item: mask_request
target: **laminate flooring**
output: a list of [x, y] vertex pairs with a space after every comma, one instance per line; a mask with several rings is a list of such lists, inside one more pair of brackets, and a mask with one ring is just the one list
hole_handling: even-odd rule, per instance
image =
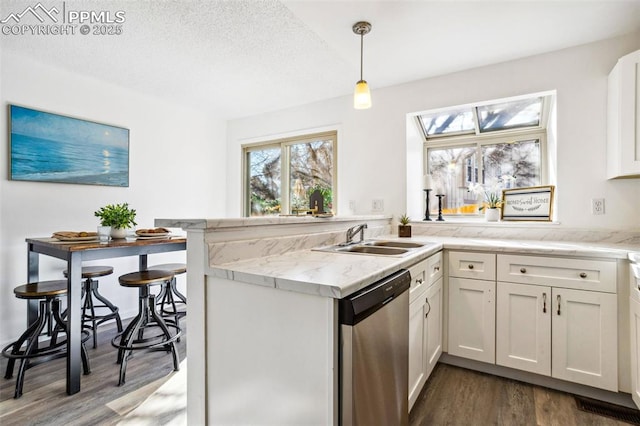
[[560, 426], [628, 426], [628, 424], [617, 420], [579, 410], [576, 405], [574, 396], [566, 393], [444, 364], [438, 364], [423, 389], [410, 414], [410, 426], [444, 425], [457, 426], [477, 425]]
[[[126, 424], [136, 424], [126, 417], [165, 383], [174, 377], [170, 355], [163, 352], [138, 353], [129, 361], [126, 385], [117, 387], [119, 366], [115, 363], [116, 352], [109, 342], [116, 332], [113, 326], [100, 327], [98, 349], [88, 348], [93, 373], [82, 377], [82, 388], [80, 393], [70, 396], [65, 393], [65, 370], [64, 359], [55, 360], [35, 367], [27, 371], [22, 399], [13, 400], [15, 380], [0, 378], [0, 426], [60, 425], [115, 425], [124, 420]], [[629, 424], [578, 410], [573, 396], [565, 393], [439, 363], [421, 393], [410, 414], [410, 426], [483, 426], [487, 425], [586, 426], [624, 426]], [[186, 332], [179, 345], [180, 359], [184, 361], [186, 354]], [[1, 358], [0, 365], [3, 375], [8, 360]], [[165, 424], [159, 419], [154, 419], [153, 424]]]
[[[45, 425], [49, 426], [102, 425], [115, 425], [174, 375], [171, 353], [160, 351], [151, 352], [138, 351], [129, 359], [126, 374], [126, 383], [118, 388], [119, 366], [116, 362], [116, 349], [110, 344], [117, 331], [111, 324], [99, 328], [97, 349], [91, 348], [91, 339], [86, 343], [90, 360], [91, 374], [82, 376], [80, 392], [70, 396], [66, 394], [66, 370], [64, 358], [53, 360], [36, 366], [26, 371], [23, 389], [23, 396], [17, 400], [13, 398], [17, 371], [17, 364], [12, 379], [4, 379], [7, 362], [6, 358], [0, 356], [0, 425], [7, 426]], [[183, 335], [178, 344], [181, 362], [186, 358], [186, 330], [182, 319]], [[124, 320], [125, 326], [130, 320]]]

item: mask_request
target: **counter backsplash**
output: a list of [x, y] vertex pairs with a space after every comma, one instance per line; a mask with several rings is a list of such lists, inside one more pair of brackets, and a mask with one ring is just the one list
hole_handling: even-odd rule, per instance
[[556, 241], [613, 244], [634, 247], [640, 247], [640, 231], [597, 230], [562, 228], [553, 225], [545, 226], [528, 225], [512, 226], [507, 227], [499, 226], [489, 226], [485, 224], [473, 225], [446, 224], [440, 223], [436, 225], [412, 223], [413, 235], [418, 236], [429, 236], [490, 239], [511, 239], [545, 241]]

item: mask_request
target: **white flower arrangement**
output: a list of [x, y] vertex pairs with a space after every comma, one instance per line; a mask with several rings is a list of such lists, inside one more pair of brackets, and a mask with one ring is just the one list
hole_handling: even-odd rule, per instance
[[483, 195], [484, 199], [484, 204], [477, 210], [481, 211], [485, 208], [493, 209], [502, 207], [502, 189], [514, 187], [516, 176], [503, 175], [498, 179], [492, 179], [489, 184], [470, 183], [468, 187], [468, 191], [476, 195]]

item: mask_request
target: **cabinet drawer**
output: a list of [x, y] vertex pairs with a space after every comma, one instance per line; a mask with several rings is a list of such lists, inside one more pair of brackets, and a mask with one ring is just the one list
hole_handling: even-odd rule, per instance
[[429, 287], [442, 277], [443, 273], [442, 256], [442, 252], [438, 252], [427, 259], [428, 265], [426, 272], [426, 276]]
[[496, 255], [487, 253], [461, 252], [449, 251], [448, 272], [449, 276], [464, 278], [488, 280], [495, 280], [496, 276]]
[[510, 255], [498, 255], [497, 259], [498, 281], [569, 288], [584, 290], [600, 291], [614, 293], [616, 292], [616, 262], [604, 260], [588, 260], [565, 258]]
[[415, 299], [425, 291], [428, 286], [427, 272], [429, 265], [429, 259], [425, 259], [408, 268], [411, 276], [410, 297], [410, 303], [414, 301]]

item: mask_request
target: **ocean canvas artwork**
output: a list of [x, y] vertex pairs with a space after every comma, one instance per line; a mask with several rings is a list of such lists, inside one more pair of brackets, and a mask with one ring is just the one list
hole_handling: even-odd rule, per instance
[[11, 143], [11, 180], [69, 183], [129, 187], [129, 129], [94, 122], [17, 106], [10, 105]]

